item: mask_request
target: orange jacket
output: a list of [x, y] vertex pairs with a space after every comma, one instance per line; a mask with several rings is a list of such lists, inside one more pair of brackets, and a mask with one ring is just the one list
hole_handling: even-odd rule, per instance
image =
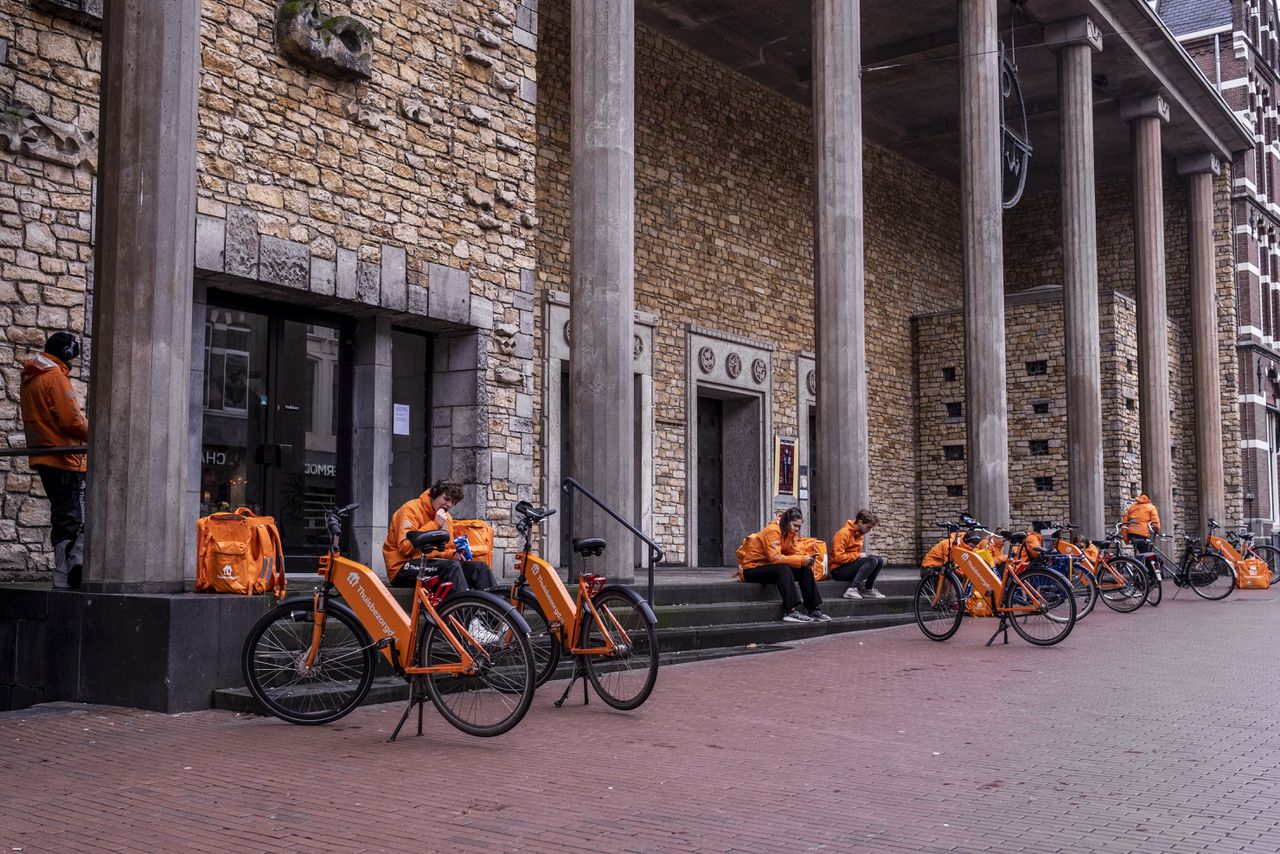
[[1098, 565], [1100, 557], [1100, 550], [1096, 545], [1089, 543], [1083, 550], [1085, 556], [1092, 566], [1096, 567]]
[[1125, 513], [1122, 522], [1125, 526], [1125, 537], [1127, 542], [1129, 536], [1149, 537], [1160, 530], [1160, 521], [1157, 509], [1146, 494], [1141, 494]]
[[857, 529], [853, 520], [849, 520], [834, 534], [830, 562], [832, 566], [838, 566], [850, 564], [856, 560], [862, 555], [864, 547], [864, 534]]
[[951, 544], [950, 538], [944, 538], [934, 545], [926, 555], [921, 565], [926, 568], [941, 567], [948, 561]]
[[[85, 444], [88, 440], [88, 422], [77, 400], [69, 378], [69, 367], [55, 356], [43, 352], [24, 362], [20, 390], [21, 411], [28, 448], [76, 445]], [[29, 461], [30, 465], [41, 465], [78, 472], [87, 471], [87, 456], [83, 454], [61, 455], [33, 455]]]
[[796, 545], [796, 535], [789, 533], [784, 537], [777, 520], [771, 522], [760, 531], [749, 537], [743, 546], [739, 575], [741, 580], [743, 570], [763, 566], [781, 564], [796, 568], [804, 567], [806, 556], [797, 552]]
[[[436, 520], [429, 491], [424, 491], [418, 498], [410, 500], [400, 507], [392, 517], [387, 536], [382, 548], [388, 579], [394, 579], [400, 567], [419, 553], [405, 537], [408, 531], [428, 531], [441, 529]], [[449, 531], [451, 541], [453, 518], [446, 513], [446, 522], [445, 529]], [[437, 553], [437, 557], [444, 557], [446, 553]]]

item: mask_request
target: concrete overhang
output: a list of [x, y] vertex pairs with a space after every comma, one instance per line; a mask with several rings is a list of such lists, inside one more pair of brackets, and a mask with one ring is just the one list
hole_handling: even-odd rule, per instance
[[[1231, 109], [1144, 0], [1028, 0], [1024, 3], [999, 2], [1000, 38], [1013, 49], [1027, 108], [1033, 155], [1028, 187], [1033, 190], [1056, 186], [1058, 171], [1057, 57], [1053, 46], [1045, 44], [1045, 26], [1079, 16], [1090, 16], [1101, 31], [1104, 50], [1094, 55], [1095, 145], [1099, 179], [1129, 173], [1129, 129], [1119, 110], [1120, 101], [1156, 93], [1162, 94], [1170, 107], [1170, 120], [1163, 133], [1163, 149], [1170, 158], [1211, 152], [1229, 162], [1234, 153], [1253, 147], [1252, 131]], [[957, 0], [861, 0], [864, 135], [951, 180], [958, 179], [959, 78]], [[810, 99], [812, 43], [811, 1], [805, 0], [635, 0], [640, 22], [807, 106]]]

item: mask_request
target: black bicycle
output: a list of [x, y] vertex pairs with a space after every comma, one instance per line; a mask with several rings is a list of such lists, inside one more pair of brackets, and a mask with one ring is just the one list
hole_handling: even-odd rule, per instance
[[1183, 535], [1183, 553], [1176, 565], [1155, 543], [1155, 538], [1165, 535], [1156, 535], [1147, 540], [1150, 550], [1136, 554], [1136, 558], [1146, 567], [1148, 578], [1147, 602], [1157, 607], [1163, 598], [1162, 583], [1166, 575], [1180, 589], [1188, 587], [1200, 597], [1210, 600], [1221, 600], [1229, 596], [1235, 586], [1235, 571], [1229, 562], [1220, 555], [1205, 548], [1198, 538]]

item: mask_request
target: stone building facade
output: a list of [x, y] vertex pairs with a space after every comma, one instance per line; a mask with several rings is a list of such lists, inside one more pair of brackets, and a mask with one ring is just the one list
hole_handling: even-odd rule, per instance
[[[559, 507], [558, 481], [572, 470], [569, 320], [575, 299], [573, 39], [569, 0], [285, 0], [201, 0], [198, 30], [190, 386], [186, 479], [178, 511], [186, 531], [199, 513], [248, 503], [280, 518], [290, 553], [303, 557], [319, 548], [318, 507], [357, 500], [356, 546], [372, 562], [391, 510], [438, 475], [463, 479], [469, 499], [458, 511], [493, 521], [502, 568], [512, 566], [511, 505], [522, 497]], [[874, 547], [897, 562], [916, 560], [938, 516], [967, 506], [966, 463], [941, 457], [937, 445], [966, 445], [967, 400], [933, 385], [949, 358], [964, 379], [965, 197], [953, 174], [867, 133], [859, 176], [867, 426], [864, 459], [821, 460], [815, 414], [832, 364], [813, 284], [823, 245], [814, 223], [827, 175], [816, 163], [813, 106], [644, 22], [634, 28], [634, 379], [634, 516], [676, 564], [718, 565], [779, 506], [797, 501], [814, 517], [851, 515], [858, 507], [819, 508], [816, 484], [869, 470], [869, 502], [883, 518]], [[102, 32], [77, 0], [0, 0], [0, 321], [0, 420], [11, 445], [21, 444], [17, 365], [55, 327], [101, 336], [91, 328]], [[1043, 288], [1063, 288], [1062, 198], [1052, 157], [1033, 159], [1032, 190], [1002, 221], [1011, 519], [1062, 518], [1068, 480], [1063, 309]], [[1132, 180], [1108, 177], [1096, 196], [1107, 518], [1140, 483]], [[1188, 205], [1169, 153], [1163, 202], [1176, 518], [1197, 515], [1188, 328]], [[1232, 229], [1228, 183], [1218, 181], [1213, 204], [1227, 504], [1238, 515], [1240, 480]], [[0, 578], [41, 578], [46, 510], [24, 462], [0, 461], [6, 477], [0, 524]], [[1058, 128], [1054, 122], [1032, 129], [1037, 151], [1053, 152]], [[781, 485], [775, 454], [794, 451], [795, 479]], [[559, 528], [549, 526], [548, 552], [563, 558]], [[1028, 362], [1046, 362], [1046, 374], [1027, 375]], [[75, 376], [83, 393], [92, 359]], [[955, 129], [945, 125], [935, 135], [955, 143]]]
[[1235, 240], [1235, 289], [1238, 296], [1237, 328], [1230, 333], [1237, 346], [1241, 434], [1239, 440], [1243, 481], [1243, 520], [1258, 533], [1280, 535], [1280, 298], [1280, 187], [1280, 128], [1277, 124], [1277, 98], [1280, 92], [1280, 13], [1274, 0], [1236, 0], [1214, 4], [1177, 0], [1161, 0], [1158, 10], [1170, 28], [1236, 113], [1253, 131], [1257, 147], [1236, 157], [1232, 166], [1231, 210]]

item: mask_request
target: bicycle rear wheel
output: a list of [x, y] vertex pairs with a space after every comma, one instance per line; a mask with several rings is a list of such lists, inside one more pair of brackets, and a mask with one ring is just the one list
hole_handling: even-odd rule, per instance
[[1230, 595], [1235, 586], [1235, 573], [1229, 562], [1219, 554], [1207, 554], [1199, 557], [1188, 569], [1188, 576], [1193, 592], [1205, 599], [1216, 601], [1221, 600]]
[[[619, 590], [606, 590], [593, 599], [596, 611], [615, 647], [611, 653], [583, 656], [587, 675], [597, 693], [608, 705], [621, 710], [631, 710], [640, 706], [650, 695], [656, 682], [658, 667], [658, 646], [655, 627], [647, 621], [640, 605]], [[581, 622], [579, 647], [586, 648], [608, 645], [600, 626], [585, 607], [578, 616]]]
[[1149, 564], [1142, 562], [1147, 581], [1147, 589], [1145, 602], [1155, 607], [1159, 606], [1163, 595], [1162, 582], [1161, 578], [1157, 575], [1157, 571]]
[[[533, 657], [528, 638], [523, 631], [508, 620], [504, 611], [488, 601], [469, 597], [465, 593], [446, 600], [437, 610], [441, 623], [447, 625], [475, 663], [475, 671], [467, 674], [437, 673], [422, 676], [428, 694], [440, 713], [450, 724], [471, 735], [489, 738], [507, 732], [521, 720], [529, 708], [535, 688]], [[420, 636], [417, 660], [422, 666], [431, 667], [460, 663], [461, 657], [439, 626], [431, 623]]]
[[949, 573], [933, 570], [920, 581], [914, 596], [914, 607], [917, 624], [927, 638], [940, 642], [948, 640], [956, 633], [964, 615], [964, 601], [957, 580]]
[[1273, 584], [1280, 583], [1280, 549], [1269, 546], [1257, 546], [1253, 549], [1261, 559], [1265, 561], [1270, 571]]
[[1129, 613], [1140, 608], [1146, 599], [1147, 587], [1147, 576], [1141, 565], [1127, 557], [1115, 557], [1099, 568], [1097, 575], [1100, 597], [1106, 606], [1119, 613]]
[[1030, 643], [1043, 646], [1059, 643], [1069, 635], [1077, 619], [1076, 602], [1069, 583], [1058, 574], [1042, 570], [1028, 570], [1020, 575], [1023, 585], [1012, 579], [1005, 586], [1004, 604], [1006, 608], [1036, 607], [1034, 611], [1008, 614], [1007, 619], [1017, 633]]
[[347, 611], [331, 603], [326, 611], [317, 654], [309, 665], [306, 660], [313, 639], [316, 615], [311, 600], [279, 605], [263, 615], [249, 632], [242, 651], [242, 669], [245, 683], [253, 697], [271, 714], [292, 724], [313, 725], [335, 721], [359, 706], [367, 694], [374, 676], [376, 652], [366, 631]]
[[1071, 584], [1073, 595], [1076, 599], [1077, 612], [1076, 621], [1082, 620], [1091, 613], [1096, 604], [1098, 593], [1098, 583], [1093, 573], [1082, 564], [1073, 566], [1068, 577]]

